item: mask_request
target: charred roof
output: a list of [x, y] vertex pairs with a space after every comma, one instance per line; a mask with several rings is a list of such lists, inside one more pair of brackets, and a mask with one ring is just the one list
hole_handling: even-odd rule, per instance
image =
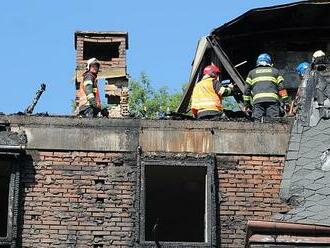
[[[300, 80], [295, 70], [296, 66], [303, 61], [310, 61], [313, 53], [317, 50], [322, 50], [329, 53], [330, 45], [330, 1], [302, 1], [298, 2], [282, 5], [253, 9], [225, 24], [214, 29], [206, 39], [202, 38], [198, 44], [189, 81], [188, 87], [177, 111], [181, 113], [186, 112], [193, 88], [196, 82], [201, 79], [202, 69], [208, 64], [212, 63], [216, 64], [222, 68], [222, 79], [230, 79], [238, 85], [243, 84], [243, 80], [251, 69], [255, 67], [256, 63], [256, 59], [260, 53], [266, 52], [270, 54], [273, 60], [275, 68], [279, 69], [285, 80], [284, 85], [288, 89], [290, 97], [294, 98], [299, 84]], [[236, 69], [233, 65], [239, 65], [246, 61], [243, 65]], [[214, 44], [218, 45], [218, 54], [214, 48]], [[219, 57], [220, 49], [223, 54]]]
[[248, 62], [245, 65], [239, 68], [239, 73], [245, 78], [250, 69], [254, 67], [257, 56], [261, 53], [266, 52], [272, 56], [275, 67], [280, 70], [285, 80], [285, 87], [291, 91], [293, 95], [299, 83], [299, 79], [295, 71], [296, 66], [303, 61], [310, 61], [314, 51], [318, 50], [322, 50], [327, 53], [330, 47], [330, 1], [301, 1], [293, 3], [254, 9], [247, 12], [227, 23], [213, 30], [210, 35], [216, 38], [233, 64], [237, 64], [245, 60]]
[[254, 35], [263, 35], [269, 33], [280, 32], [287, 33], [293, 31], [298, 31], [302, 32], [311, 31], [315, 32], [318, 31], [326, 31], [330, 30], [330, 21], [329, 17], [330, 9], [330, 1], [302, 1], [300, 2], [261, 8], [258, 8], [250, 10], [238, 17], [213, 30], [211, 34], [222, 38], [220, 40], [232, 39]]

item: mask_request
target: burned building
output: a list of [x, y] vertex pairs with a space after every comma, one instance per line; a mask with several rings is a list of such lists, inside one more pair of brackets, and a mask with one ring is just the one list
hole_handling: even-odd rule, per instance
[[[244, 242], [246, 221], [250, 218], [267, 220], [275, 213], [288, 211], [290, 207], [279, 199], [281, 176], [290, 127], [289, 124], [222, 123], [210, 122], [137, 120], [123, 119], [83, 119], [64, 117], [2, 116], [1, 121], [8, 124], [8, 131], [14, 133], [24, 132], [28, 141], [20, 146], [1, 146], [4, 159], [13, 156], [13, 163], [1, 162], [2, 168], [15, 169], [20, 176], [10, 184], [10, 192], [20, 184], [20, 197], [14, 198], [6, 190], [2, 194], [20, 202], [16, 206], [11, 199], [8, 208], [11, 212], [6, 216], [13, 224], [3, 230], [0, 242], [5, 247], [77, 247], [154, 247], [155, 234], [163, 247], [218, 247], [220, 243], [234, 247], [242, 246]], [[2, 172], [9, 182], [12, 174], [6, 173], [7, 169]], [[152, 232], [156, 224], [157, 232]]]
[[255, 66], [256, 57], [261, 53], [268, 52], [273, 58], [274, 64], [280, 71], [285, 79], [286, 86], [293, 94], [298, 86], [299, 79], [295, 70], [298, 63], [302, 61], [311, 61], [312, 55], [316, 50], [330, 51], [330, 38], [329, 31], [330, 21], [326, 16], [330, 13], [328, 1], [306, 1], [286, 5], [252, 10], [237, 18], [212, 31], [211, 35], [214, 35], [218, 39], [220, 44], [234, 65], [246, 60], [248, 63], [238, 69], [241, 75], [246, 76], [249, 69]]
[[[297, 117], [262, 123], [239, 121], [154, 120], [121, 118], [103, 119], [78, 118], [71, 116], [48, 116], [14, 115], [0, 116], [0, 194], [2, 200], [0, 206], [0, 247], [90, 247], [95, 248], [118, 247], [300, 247], [330, 246], [329, 143], [330, 124], [326, 112], [327, 106], [316, 105], [314, 98], [319, 75], [329, 83], [329, 66], [325, 65], [322, 72], [313, 71], [305, 77], [306, 87]], [[271, 23], [273, 17], [274, 27], [266, 35], [277, 34], [275, 22], [282, 13], [282, 22], [292, 20], [284, 18], [306, 11], [315, 17], [327, 19], [325, 9], [329, 10], [330, 3], [302, 2], [295, 4], [252, 10], [233, 21], [213, 31], [211, 35], [201, 41], [192, 70], [191, 87], [198, 78], [201, 65], [213, 58], [222, 65], [228, 76], [244, 87], [244, 73], [234, 67], [232, 62], [239, 62], [242, 58], [229, 50], [240, 49], [239, 43], [232, 47], [215, 37], [218, 32], [225, 33], [237, 24], [250, 26], [254, 23]], [[103, 76], [110, 85], [118, 79], [123, 85], [127, 77], [125, 64], [105, 56], [110, 50], [115, 53], [127, 49], [127, 34], [77, 32], [76, 37], [77, 61], [77, 84], [85, 61], [91, 56], [102, 60]], [[178, 110], [185, 112], [189, 98], [189, 88]], [[303, 31], [304, 25], [294, 24], [291, 33]], [[285, 63], [285, 68], [295, 64]], [[120, 42], [113, 48], [112, 42]], [[326, 25], [319, 29], [327, 30]]]
[[[229, 79], [237, 84], [239, 88], [243, 91], [244, 81], [248, 73], [256, 64], [256, 59], [260, 53], [268, 52], [272, 57], [275, 67], [280, 70], [285, 80], [284, 84], [293, 99], [300, 81], [295, 71], [296, 66], [303, 61], [311, 61], [313, 52], [320, 49], [326, 52], [330, 52], [330, 37], [329, 32], [330, 22], [328, 16], [330, 12], [329, 1], [303, 1], [300, 2], [277, 6], [255, 9], [249, 11], [227, 23], [213, 30], [208, 37], [204, 37], [199, 41], [193, 63], [189, 82], [190, 84], [178, 109], [179, 112], [186, 112], [194, 84], [202, 77], [202, 69], [212, 62], [223, 67], [223, 72], [222, 79]], [[246, 63], [236, 68], [235, 65], [239, 65], [246, 60]], [[239, 103], [242, 99], [236, 99]]]

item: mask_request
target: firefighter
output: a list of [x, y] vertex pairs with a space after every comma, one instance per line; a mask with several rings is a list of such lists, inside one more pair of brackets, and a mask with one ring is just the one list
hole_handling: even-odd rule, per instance
[[193, 116], [198, 119], [211, 119], [215, 120], [220, 119], [224, 117], [222, 101], [222, 97], [229, 96], [232, 94], [233, 88], [233, 84], [231, 84], [227, 87], [223, 87], [219, 80], [220, 70], [216, 65], [212, 64], [205, 67], [203, 71], [203, 76], [202, 80], [197, 83], [194, 88], [192, 95], [192, 108], [191, 106]]
[[312, 59], [312, 67], [316, 64], [320, 64], [324, 63], [326, 58], [326, 54], [321, 50], [317, 50], [319, 51], [315, 51], [313, 54]]
[[299, 76], [300, 79], [302, 80], [306, 72], [310, 67], [310, 63], [306, 62], [302, 62], [296, 67], [296, 71]]
[[281, 102], [285, 103], [287, 109], [287, 103], [288, 97], [287, 92], [283, 85], [284, 80], [277, 69], [273, 67], [272, 60], [269, 54], [264, 53], [259, 55], [257, 59], [256, 68], [250, 71], [248, 75], [246, 80], [246, 84], [243, 97], [244, 101], [245, 111], [250, 113], [251, 109], [251, 102], [252, 104], [252, 117], [256, 120], [261, 120], [264, 116], [273, 118], [276, 117], [280, 117], [281, 113], [280, 106]]
[[100, 62], [96, 58], [92, 58], [87, 61], [86, 71], [83, 75], [83, 81], [80, 85], [79, 94], [79, 115], [85, 117], [96, 117], [101, 110], [101, 104], [98, 86], [97, 83], [97, 76], [100, 66]]
[[306, 85], [306, 81], [303, 80], [305, 75], [307, 74], [310, 69], [310, 63], [306, 62], [301, 62], [296, 68], [296, 72], [298, 75], [300, 79], [300, 80], [295, 98], [291, 103], [290, 105], [290, 109], [288, 114], [289, 116], [293, 116], [297, 114], [298, 109], [301, 102], [301, 97], [305, 89]]
[[319, 51], [314, 52], [312, 60], [312, 70], [314, 70], [314, 76], [316, 83], [316, 90], [315, 99], [317, 102], [319, 106], [327, 105], [327, 107], [330, 106], [330, 84], [326, 78], [327, 71], [326, 73], [326, 71], [329, 63], [328, 58], [325, 53], [321, 50], [317, 50]]

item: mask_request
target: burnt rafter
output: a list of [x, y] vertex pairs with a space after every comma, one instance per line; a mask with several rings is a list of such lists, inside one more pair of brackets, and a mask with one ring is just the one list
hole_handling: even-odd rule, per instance
[[[275, 65], [281, 72], [285, 80], [284, 85], [288, 91], [290, 97], [294, 98], [300, 81], [294, 69], [300, 61], [310, 61], [312, 52], [320, 49], [327, 50], [330, 43], [330, 19], [328, 18], [330, 11], [330, 1], [302, 1], [294, 3], [253, 9], [213, 30], [208, 37], [201, 39], [198, 45], [189, 82], [188, 87], [177, 110], [180, 113], [186, 113], [194, 86], [201, 77], [202, 67], [212, 62], [222, 66], [224, 70], [222, 74], [224, 78], [229, 77], [235, 82], [242, 93], [244, 90], [244, 79], [250, 70], [255, 67], [255, 61], [259, 54], [265, 52], [269, 53], [272, 57]], [[233, 65], [241, 63], [246, 60], [246, 64], [237, 70]], [[207, 45], [203, 45], [202, 40], [207, 39]], [[241, 101], [240, 97], [234, 97], [238, 103]]]
[[243, 93], [244, 89], [244, 80], [242, 77], [233, 65], [228, 57], [224, 51], [219, 44], [215, 37], [209, 38], [211, 37], [207, 37], [207, 41], [208, 40], [216, 55], [219, 59], [226, 70], [236, 84]]
[[230, 21], [221, 26], [214, 29], [211, 34], [219, 37], [223, 40], [230, 38], [234, 38], [249, 35], [261, 34], [269, 32], [271, 33], [283, 31], [309, 30], [313, 31], [316, 29], [328, 29], [330, 26], [330, 22], [328, 15], [330, 8], [330, 1], [302, 1], [298, 2], [281, 5], [253, 9]]

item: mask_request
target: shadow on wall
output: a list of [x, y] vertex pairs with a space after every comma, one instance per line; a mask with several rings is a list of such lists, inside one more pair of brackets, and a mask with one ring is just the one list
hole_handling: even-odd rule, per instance
[[[36, 168], [35, 170], [33, 159], [31, 155], [24, 155], [20, 165], [21, 174], [20, 189], [18, 209], [18, 232], [17, 247], [23, 247], [23, 228], [25, 224], [24, 221], [27, 220], [31, 221], [40, 219], [40, 215], [37, 211], [33, 211], [31, 204], [28, 207], [25, 203], [25, 198], [26, 200], [27, 193], [31, 191], [37, 183], [36, 180]], [[39, 232], [32, 225], [30, 229], [29, 228], [30, 232]], [[31, 212], [27, 215], [26, 213], [27, 211]]]

